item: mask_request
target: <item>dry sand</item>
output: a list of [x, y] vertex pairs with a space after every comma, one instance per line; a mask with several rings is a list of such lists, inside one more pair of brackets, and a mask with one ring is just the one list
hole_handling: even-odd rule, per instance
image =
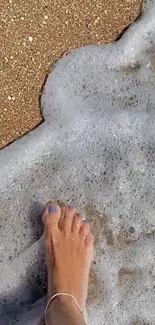
[[63, 1], [57, 0], [1, 0], [0, 7], [1, 18], [0, 31], [1, 54], [0, 71], [1, 75], [0, 82], [0, 149], [19, 137], [30, 131], [42, 122], [43, 118], [40, 110], [39, 97], [46, 76], [51, 68], [51, 64], [61, 56], [65, 52], [72, 48], [78, 47], [88, 44], [99, 44], [111, 42], [117, 38], [125, 28], [135, 20], [139, 16], [141, 7], [141, 0], [98, 0], [94, 1], [86, 0], [67, 0]]

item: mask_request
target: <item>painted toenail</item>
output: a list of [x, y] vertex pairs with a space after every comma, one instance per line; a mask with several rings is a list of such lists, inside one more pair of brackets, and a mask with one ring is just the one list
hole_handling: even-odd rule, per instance
[[57, 206], [49, 206], [49, 213], [56, 213], [57, 211]]
[[81, 214], [79, 213], [76, 214], [77, 217], [81, 217]]
[[69, 204], [68, 209], [74, 209], [74, 206], [70, 205]]
[[85, 223], [89, 222], [85, 219], [83, 219], [83, 222]]

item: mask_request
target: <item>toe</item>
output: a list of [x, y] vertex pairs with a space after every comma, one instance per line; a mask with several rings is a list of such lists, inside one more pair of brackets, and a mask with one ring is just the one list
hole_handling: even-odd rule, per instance
[[75, 208], [72, 206], [67, 206], [65, 210], [64, 219], [64, 224], [63, 229], [64, 227], [64, 232], [67, 234], [71, 233], [73, 221], [75, 213]]
[[58, 205], [54, 204], [48, 204], [45, 209], [42, 219], [46, 229], [48, 233], [52, 233], [54, 231], [58, 230], [58, 225], [61, 213], [60, 207]]
[[80, 232], [80, 235], [83, 241], [85, 242], [85, 240], [87, 236], [90, 232], [90, 227], [89, 223], [85, 220], [83, 220]]
[[78, 234], [79, 234], [81, 227], [83, 223], [82, 221], [82, 217], [81, 214], [77, 213], [74, 215], [72, 227], [72, 232]]
[[94, 237], [92, 233], [91, 232], [86, 236], [85, 243], [86, 246], [89, 250], [89, 248], [93, 248], [94, 241]]

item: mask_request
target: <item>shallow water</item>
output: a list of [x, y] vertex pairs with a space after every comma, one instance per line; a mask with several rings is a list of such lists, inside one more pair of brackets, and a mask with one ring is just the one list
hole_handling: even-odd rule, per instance
[[46, 82], [42, 99], [42, 105], [45, 118], [45, 123], [1, 152], [0, 163], [0, 233], [0, 270], [1, 324], [6, 325], [19, 324], [37, 325], [44, 311], [46, 286], [46, 269], [43, 250], [40, 238], [43, 230], [41, 220], [43, 205], [46, 201], [59, 198], [61, 203], [68, 202], [76, 205], [91, 223], [96, 237], [95, 256], [91, 272], [87, 309], [88, 309], [89, 324], [138, 325], [155, 324], [155, 314], [155, 199], [155, 72], [154, 68], [155, 30], [155, 1], [146, 6], [145, 13], [137, 23], [133, 24], [120, 40], [112, 45], [102, 46], [91, 46], [72, 51], [69, 55], [58, 62]]

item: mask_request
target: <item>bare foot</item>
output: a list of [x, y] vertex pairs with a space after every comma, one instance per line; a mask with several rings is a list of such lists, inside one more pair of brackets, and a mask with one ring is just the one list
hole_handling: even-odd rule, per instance
[[[70, 206], [66, 207], [64, 217], [60, 222], [60, 217], [61, 211], [59, 205], [52, 204], [47, 206], [42, 219], [45, 227], [44, 230], [44, 240], [46, 249], [46, 253], [48, 272], [48, 299], [58, 292], [69, 293], [75, 297], [82, 310], [84, 310], [86, 302], [90, 267], [93, 254], [93, 246], [94, 238], [91, 232], [89, 223], [83, 220], [81, 216], [76, 211], [74, 207]], [[70, 297], [63, 297], [67, 300], [74, 300]]]

